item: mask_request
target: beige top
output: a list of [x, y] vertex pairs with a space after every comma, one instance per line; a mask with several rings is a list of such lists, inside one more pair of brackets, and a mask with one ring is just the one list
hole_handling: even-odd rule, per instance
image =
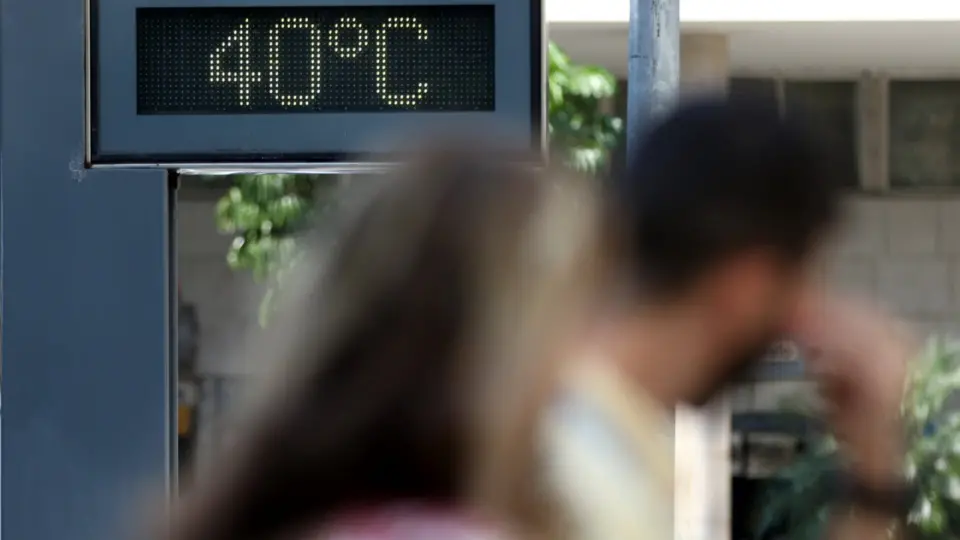
[[548, 415], [544, 427], [548, 477], [573, 528], [571, 536], [574, 540], [673, 540], [673, 466], [669, 416], [641, 391], [627, 382], [609, 362], [584, 362], [565, 374], [562, 394]]

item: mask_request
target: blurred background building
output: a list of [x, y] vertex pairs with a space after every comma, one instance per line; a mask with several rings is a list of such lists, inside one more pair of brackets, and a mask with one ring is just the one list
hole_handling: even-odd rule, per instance
[[[681, 58], [682, 87], [688, 91], [713, 88], [762, 94], [777, 102], [786, 116], [802, 108], [846, 158], [842, 163], [848, 179], [852, 218], [823, 271], [824, 279], [842, 287], [876, 296], [927, 333], [956, 333], [960, 327], [960, 39], [960, 3], [929, 0], [896, 3], [816, 0], [801, 2], [772, 2], [761, 0], [681, 0], [682, 41]], [[231, 271], [224, 261], [231, 239], [216, 232], [215, 203], [227, 188], [226, 182], [187, 182], [183, 187], [178, 209], [180, 279], [183, 303], [193, 326], [180, 332], [193, 337], [182, 363], [182, 435], [188, 454], [202, 439], [217, 440], [226, 428], [221, 417], [245, 372], [228, 354], [239, 333], [256, 323], [256, 304], [249, 295], [255, 290], [247, 273]], [[610, 111], [625, 117], [629, 0], [546, 0], [549, 36], [576, 61], [604, 66], [620, 79], [621, 92], [608, 104]], [[764, 476], [789, 455], [794, 440], [786, 427], [775, 433], [756, 414], [753, 418], [759, 444], [749, 465], [743, 462], [742, 433], [718, 439], [725, 447], [710, 460], [726, 460], [726, 471], [741, 478]], [[736, 415], [781, 410], [785, 399], [808, 393], [799, 373], [787, 367], [737, 390], [727, 405]], [[780, 360], [798, 360], [786, 349]], [[730, 464], [731, 445], [737, 461]]]

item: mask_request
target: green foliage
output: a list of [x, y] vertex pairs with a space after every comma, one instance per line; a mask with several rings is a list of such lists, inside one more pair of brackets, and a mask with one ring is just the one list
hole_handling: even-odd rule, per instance
[[[276, 288], [299, 255], [294, 234], [337, 202], [333, 190], [338, 184], [332, 177], [318, 175], [268, 174], [242, 174], [233, 176], [233, 188], [218, 202], [217, 220], [220, 230], [235, 237], [226, 259], [233, 269], [250, 271], [256, 280], [267, 284], [267, 292], [260, 311], [261, 324], [267, 321]], [[601, 101], [614, 95], [616, 88], [615, 80], [609, 72], [598, 67], [576, 65], [552, 42], [549, 47], [549, 126], [552, 140], [568, 152], [564, 156], [569, 164], [580, 171], [593, 174], [602, 169], [621, 132], [621, 120], [600, 112]]]
[[612, 98], [616, 92], [616, 80], [608, 71], [601, 67], [574, 64], [558, 46], [551, 42], [548, 51], [549, 68], [548, 87], [548, 102], [549, 130], [551, 141], [561, 151], [565, 162], [576, 170], [591, 174], [599, 173], [607, 163], [611, 152], [617, 144], [621, 135], [623, 123], [621, 119], [602, 112], [601, 104], [604, 100]]
[[337, 200], [331, 194], [338, 184], [337, 177], [318, 175], [273, 174], [240, 174], [233, 177], [233, 185], [217, 204], [217, 224], [220, 231], [233, 235], [233, 240], [227, 255], [227, 261], [232, 269], [250, 271], [256, 281], [267, 285], [266, 295], [262, 304], [260, 314], [261, 323], [265, 324], [276, 288], [301, 255], [296, 244], [296, 233], [312, 222], [317, 215], [329, 209]]
[[[905, 466], [906, 475], [920, 487], [921, 495], [908, 521], [913, 537], [919, 540], [953, 538], [960, 537], [960, 411], [956, 410], [956, 393], [960, 386], [960, 342], [943, 338], [934, 338], [929, 341], [915, 365], [903, 400], [902, 413], [909, 443]], [[813, 540], [821, 538], [828, 516], [831, 497], [831, 482], [839, 466], [835, 443], [829, 439], [814, 441], [814, 450], [780, 473], [778, 486], [769, 494], [758, 523], [758, 538], [769, 538], [773, 528], [780, 522], [787, 527], [786, 540]]]

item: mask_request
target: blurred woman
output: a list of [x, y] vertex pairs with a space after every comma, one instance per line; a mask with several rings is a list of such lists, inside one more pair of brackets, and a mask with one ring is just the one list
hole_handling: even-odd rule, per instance
[[552, 386], [551, 346], [559, 346], [576, 318], [598, 264], [597, 211], [585, 183], [551, 181], [551, 175], [503, 163], [478, 151], [444, 147], [383, 178], [354, 181], [347, 194], [347, 219], [329, 244], [314, 240], [311, 258], [299, 264], [299, 281], [286, 285], [296, 304], [283, 307], [271, 326], [273, 336], [247, 354], [256, 362], [283, 366], [274, 389], [256, 409], [256, 417], [206, 487], [186, 499], [172, 526], [171, 540], [273, 540], [555, 538], [549, 500], [536, 480], [536, 420]]

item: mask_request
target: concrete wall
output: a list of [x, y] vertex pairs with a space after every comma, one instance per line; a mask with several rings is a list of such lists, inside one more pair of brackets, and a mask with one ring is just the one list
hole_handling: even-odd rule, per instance
[[178, 244], [178, 265], [183, 301], [192, 303], [197, 307], [200, 329], [200, 341], [198, 355], [198, 372], [202, 374], [225, 375], [236, 374], [239, 369], [239, 362], [231, 362], [231, 356], [237, 341], [251, 325], [256, 324], [257, 308], [257, 289], [247, 273], [233, 271], [226, 265], [226, 255], [232, 238], [218, 233], [215, 221], [216, 191], [205, 193], [190, 190], [179, 200], [177, 216]]
[[936, 198], [857, 198], [851, 206], [851, 223], [829, 264], [828, 275], [832, 282], [851, 290], [877, 297], [891, 309], [915, 323], [921, 332], [953, 333], [960, 329], [960, 196], [943, 196]]
[[[849, 201], [848, 221], [826, 264], [825, 276], [831, 285], [844, 290], [876, 298], [889, 309], [911, 322], [920, 335], [941, 334], [960, 335], [960, 195], [902, 197], [853, 195]], [[764, 409], [775, 407], [780, 398], [799, 387], [799, 382], [768, 382], [756, 385], [754, 405]]]
[[[848, 221], [828, 256], [824, 273], [827, 282], [838, 288], [876, 298], [892, 311], [912, 323], [920, 336], [934, 334], [960, 334], [960, 190], [945, 190], [923, 194], [899, 193], [890, 189], [888, 158], [889, 150], [888, 119], [889, 87], [884, 77], [865, 73], [858, 81], [857, 128], [861, 191], [849, 197]], [[777, 409], [785, 397], [803, 392], [805, 385], [800, 382], [765, 382], [736, 390], [734, 397], [734, 411]]]
[[[849, 221], [829, 257], [824, 274], [829, 283], [840, 289], [870, 296], [913, 324], [918, 334], [924, 336], [935, 334], [960, 335], [960, 196], [923, 197], [875, 196], [855, 195], [850, 198]], [[781, 410], [788, 403], [815, 403], [815, 394], [811, 383], [804, 381], [767, 381], [740, 386], [732, 392], [731, 410], [738, 412]], [[767, 476], [792, 459], [794, 439], [788, 436], [753, 434], [751, 438], [751, 458], [748, 471], [743, 469], [743, 462], [738, 460], [734, 472], [754, 476]], [[733, 439], [734, 448], [738, 448], [743, 440], [737, 434]]]

